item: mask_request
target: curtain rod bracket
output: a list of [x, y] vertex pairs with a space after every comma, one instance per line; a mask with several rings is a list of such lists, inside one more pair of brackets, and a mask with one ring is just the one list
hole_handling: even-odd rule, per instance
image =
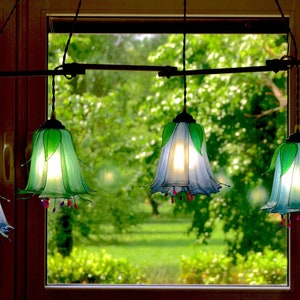
[[83, 64], [73, 63], [67, 63], [69, 64], [64, 64], [61, 66], [63, 71], [64, 75], [69, 75], [73, 78], [74, 76], [75, 78], [77, 74], [78, 75], [86, 74], [86, 69]]
[[266, 60], [266, 66], [276, 73], [279, 71], [285, 70], [286, 71], [290, 69], [295, 66], [299, 65], [300, 63], [300, 61], [299, 60], [291, 59], [286, 59], [288, 60], [282, 59], [274, 59], [272, 60]]

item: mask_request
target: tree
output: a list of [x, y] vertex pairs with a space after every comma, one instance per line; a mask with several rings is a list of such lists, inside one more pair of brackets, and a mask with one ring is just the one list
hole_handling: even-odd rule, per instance
[[[144, 217], [144, 213], [140, 209], [140, 204], [147, 198], [148, 190], [138, 185], [138, 179], [143, 172], [143, 167], [140, 163], [140, 157], [145, 155], [139, 150], [143, 148], [144, 143], [148, 143], [147, 127], [143, 125], [142, 117], [137, 112], [140, 103], [144, 102], [155, 77], [151, 74], [112, 72], [94, 72], [88, 71], [85, 76], [79, 76], [69, 81], [61, 77], [56, 77], [56, 104], [57, 116], [72, 133], [77, 149], [79, 158], [85, 163], [83, 169], [85, 178], [96, 191], [91, 203], [83, 201], [76, 212], [76, 221], [71, 220], [73, 235], [81, 235], [88, 238], [101, 239], [101, 225], [112, 224], [117, 232], [126, 231], [130, 227], [139, 223]], [[145, 64], [149, 52], [157, 47], [165, 38], [164, 36], [152, 36], [142, 39], [139, 47], [135, 36], [111, 35], [74, 35], [68, 54], [67, 62], [94, 63]], [[66, 35], [50, 36], [49, 66], [53, 68], [60, 64], [60, 60], [63, 55], [64, 46], [67, 39]], [[122, 51], [114, 52], [115, 48], [122, 49]], [[51, 237], [57, 233], [54, 228]]]
[[[143, 220], [142, 204], [146, 201], [158, 203], [166, 200], [162, 195], [149, 196], [149, 186], [153, 178], [159, 155], [162, 128], [181, 111], [183, 103], [183, 78], [156, 78], [151, 74], [95, 71], [68, 81], [62, 78], [57, 79], [57, 115], [73, 133], [79, 156], [86, 163], [84, 167], [85, 176], [97, 191], [94, 202], [81, 205], [76, 217], [76, 222], [72, 222], [73, 233], [100, 239], [99, 233], [102, 224], [112, 223], [117, 231], [124, 231]], [[285, 241], [284, 232], [273, 225], [272, 220], [259, 210], [265, 200], [262, 196], [270, 192], [272, 176], [265, 173], [274, 150], [284, 140], [285, 132], [286, 80], [285, 73], [271, 74], [250, 73], [248, 74], [193, 76], [187, 78], [188, 111], [205, 128], [208, 152], [212, 167], [222, 182], [231, 186], [220, 193], [211, 197], [197, 196], [193, 203], [177, 199], [174, 208], [174, 214], [184, 212], [193, 216], [189, 232], [195, 232], [198, 239], [207, 243], [216, 223], [222, 222], [229, 254], [245, 254], [250, 250], [261, 251], [266, 245], [282, 249]], [[143, 64], [148, 60], [150, 64], [182, 66], [182, 35], [166, 35], [137, 36], [133, 35], [74, 35], [68, 54], [68, 62]], [[287, 49], [284, 37], [276, 35], [247, 35], [188, 35], [186, 51], [187, 69], [264, 65], [266, 59], [280, 58]], [[52, 67], [58, 65], [67, 36], [61, 35], [50, 39], [49, 62]]]
[[[268, 168], [274, 149], [285, 140], [286, 116], [286, 73], [274, 74], [247, 73], [247, 74], [196, 76], [187, 78], [188, 110], [200, 124], [204, 126], [207, 137], [207, 146], [212, 166], [219, 177], [221, 182], [230, 184], [230, 188], [224, 188], [225, 191], [211, 197], [198, 196], [193, 203], [177, 200], [174, 207], [175, 212], [184, 211], [193, 215], [190, 231], [195, 231], [197, 237], [202, 241], [207, 242], [216, 222], [222, 222], [229, 254], [234, 255], [238, 253], [245, 254], [250, 250], [261, 251], [267, 246], [283, 250], [286, 244], [285, 232], [272, 224], [272, 219], [266, 217], [265, 213], [260, 211], [260, 207], [266, 199], [266, 195], [270, 192], [272, 176], [264, 173]], [[258, 35], [201, 35], [188, 37], [187, 42], [187, 69], [218, 68], [245, 66], [264, 65], [266, 59], [280, 58], [286, 51], [286, 44], [284, 36]], [[152, 106], [157, 106], [149, 127], [153, 126], [167, 115], [161, 112], [167, 112], [169, 119], [165, 123], [169, 122], [181, 109], [182, 94], [183, 86], [179, 78], [174, 78], [159, 84], [161, 93], [147, 99]], [[166, 60], [177, 61], [180, 65], [182, 54], [178, 51], [174, 51], [174, 45], [180, 44], [181, 36], [174, 35], [169, 37], [168, 42], [160, 47], [150, 58], [152, 63], [163, 64]], [[153, 160], [158, 159], [153, 155]]]

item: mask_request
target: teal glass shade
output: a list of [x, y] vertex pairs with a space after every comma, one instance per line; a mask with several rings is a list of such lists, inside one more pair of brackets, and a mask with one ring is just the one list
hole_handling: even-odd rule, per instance
[[290, 213], [300, 212], [300, 144], [298, 138], [297, 133], [288, 138], [286, 143], [284, 143], [277, 148], [273, 156], [270, 169], [275, 169], [272, 189], [269, 201], [261, 208], [269, 213], [276, 213], [283, 215]]
[[185, 111], [176, 117], [173, 121], [164, 127], [162, 138], [162, 148], [160, 157], [154, 180], [151, 186], [151, 193], [161, 192], [163, 194], [170, 194], [172, 198], [181, 192], [185, 192], [191, 196], [199, 194], [209, 195], [212, 193], [216, 193], [220, 190], [221, 186], [217, 181], [213, 174], [207, 155], [203, 127], [195, 122], [191, 115], [187, 114]]
[[39, 129], [33, 134], [32, 151], [32, 155], [30, 161], [30, 169], [29, 176], [26, 188], [20, 191], [20, 194], [33, 194], [37, 195], [41, 198], [58, 198], [71, 199], [75, 196], [89, 193], [93, 191], [87, 184], [83, 178], [81, 172], [79, 161], [77, 157], [73, 140], [71, 133], [56, 119], [50, 119]]
[[6, 238], [10, 238], [8, 236], [9, 231], [13, 229], [14, 228], [10, 225], [8, 223], [4, 213], [3, 209], [1, 205], [1, 202], [0, 204], [0, 234]]

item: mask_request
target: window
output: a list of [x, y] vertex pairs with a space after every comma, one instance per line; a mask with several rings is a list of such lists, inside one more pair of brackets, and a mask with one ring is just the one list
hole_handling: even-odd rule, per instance
[[[290, 278], [288, 287], [230, 287], [226, 286], [218, 287], [212, 286], [207, 288], [195, 287], [169, 286], [165, 287], [157, 286], [142, 287], [122, 286], [113, 287], [109, 286], [100, 287], [96, 286], [45, 286], [45, 212], [36, 198], [29, 201], [14, 201], [8, 209], [8, 219], [16, 229], [14, 234], [13, 243], [1, 245], [1, 265], [8, 266], [5, 269], [1, 268], [1, 293], [7, 299], [80, 299], [84, 298], [93, 299], [103, 298], [116, 299], [122, 298], [127, 299], [135, 298], [148, 299], [182, 299], [186, 297], [193, 299], [200, 298], [225, 299], [291, 299], [299, 297], [299, 260], [300, 243], [298, 238], [300, 230], [298, 223], [293, 219], [290, 234], [289, 250], [290, 254]], [[2, 133], [13, 132], [14, 136], [15, 162], [15, 178], [9, 182], [1, 182], [11, 199], [15, 199], [16, 188], [25, 186], [26, 170], [20, 166], [25, 160], [26, 147], [30, 144], [32, 132], [45, 120], [46, 104], [46, 78], [38, 77], [1, 80], [1, 97], [6, 103], [1, 114], [3, 122]], [[71, 15], [75, 12], [74, 1], [66, 1], [63, 5], [59, 2], [37, 0], [29, 4], [21, 0], [17, 14], [17, 19], [13, 19], [5, 34], [0, 37], [1, 47], [6, 55], [1, 57], [1, 63], [9, 69], [46, 69], [47, 27], [47, 16]], [[119, 16], [132, 15], [143, 17], [147, 15], [181, 16], [181, 1], [137, 1], [131, 0], [124, 3], [116, 3], [120, 1], [105, 2], [100, 8], [99, 2], [85, 3], [82, 9], [82, 15], [100, 16], [98, 14]], [[225, 15], [236, 16], [241, 15], [249, 17], [255, 15], [279, 15], [273, 1], [254, 1], [250, 3], [237, 3], [231, 1], [202, 3], [190, 0], [190, 14], [196, 17], [200, 15], [221, 17]], [[291, 1], [285, 1], [284, 8], [293, 22], [293, 29], [298, 32], [299, 25], [294, 16], [300, 12], [298, 3]], [[291, 110], [294, 109], [295, 72], [290, 73], [291, 87]], [[11, 3], [4, 1], [0, 6], [4, 14], [9, 11]], [[294, 120], [291, 114], [289, 121], [289, 128], [293, 128]]]
[[[68, 207], [60, 208], [59, 201], [53, 203], [48, 210], [48, 283], [153, 284], [261, 284], [287, 285], [286, 228], [279, 228], [280, 217], [268, 216], [259, 209], [267, 200], [273, 176], [260, 176], [266, 169], [276, 146], [286, 131], [286, 73], [258, 73], [208, 76], [204, 77], [191, 76], [187, 78], [188, 92], [188, 110], [205, 129], [208, 151], [213, 169], [220, 182], [231, 184], [230, 188], [224, 186], [221, 193], [208, 197], [199, 195], [190, 203], [180, 199], [172, 205], [169, 198], [162, 195], [149, 195], [149, 186], [153, 180], [161, 142], [161, 131], [164, 125], [172, 120], [182, 109], [183, 97], [182, 78], [160, 78], [151, 72], [102, 71], [90, 71], [71, 80], [56, 78], [56, 107], [57, 117], [73, 134], [80, 159], [87, 163], [82, 167], [87, 179], [97, 192], [91, 197], [92, 203], [77, 201], [78, 211]], [[175, 65], [180, 68], [182, 57], [182, 34], [106, 34], [96, 34], [82, 33], [73, 35], [67, 61], [138, 65]], [[188, 34], [187, 36], [187, 69], [229, 67], [233, 65], [264, 65], [270, 51], [275, 58], [286, 55], [286, 34]], [[62, 57], [68, 34], [49, 33], [49, 68], [54, 69]], [[115, 264], [114, 259], [127, 259], [114, 272], [105, 271]], [[280, 94], [277, 99], [271, 90], [276, 88]], [[197, 263], [191, 263], [191, 257], [197, 256]], [[278, 103], [282, 106], [279, 113], [273, 113], [279, 108]], [[48, 89], [51, 94], [52, 77]]]

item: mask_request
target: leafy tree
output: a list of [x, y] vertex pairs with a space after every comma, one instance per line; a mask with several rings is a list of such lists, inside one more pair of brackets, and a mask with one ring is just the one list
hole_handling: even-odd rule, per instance
[[[213, 169], [223, 183], [230, 184], [230, 188], [223, 187], [225, 191], [211, 197], [198, 196], [194, 202], [185, 202], [177, 199], [174, 212], [183, 211], [192, 214], [193, 218], [190, 231], [194, 231], [201, 241], [207, 242], [216, 223], [222, 221], [229, 253], [234, 256], [238, 253], [245, 255], [250, 250], [261, 251], [265, 246], [271, 244], [272, 248], [284, 250], [286, 245], [285, 232], [272, 224], [272, 220], [260, 211], [260, 207], [266, 199], [266, 195], [270, 192], [272, 176], [265, 173], [271, 160], [272, 155], [276, 147], [284, 141], [286, 124], [286, 73], [272, 74], [249, 73], [247, 74], [196, 76], [187, 79], [188, 110], [199, 123], [203, 125], [206, 131], [208, 152]], [[251, 35], [201, 35], [187, 38], [187, 69], [208, 68], [220, 68], [242, 66], [264, 65], [266, 59], [280, 58], [286, 50], [286, 44], [283, 36]], [[183, 97], [181, 79], [175, 78], [159, 84], [161, 93], [147, 99], [152, 106], [156, 106], [155, 113], [149, 123], [150, 129], [168, 114], [170, 121], [180, 110], [180, 102]], [[162, 64], [167, 60], [177, 61], [180, 66], [182, 53], [171, 50], [177, 45], [181, 43], [181, 36], [174, 35], [169, 38], [168, 42], [160, 47], [150, 58], [153, 63]], [[153, 162], [158, 158], [153, 156]]]
[[[154, 74], [128, 73], [104, 71], [100, 73], [89, 71], [85, 76], [78, 76], [70, 81], [62, 77], [56, 77], [56, 104], [57, 116], [72, 133], [77, 149], [79, 158], [84, 162], [84, 176], [96, 192], [91, 203], [83, 201], [79, 206], [79, 210], [73, 212], [76, 216], [76, 222], [71, 221], [73, 236], [80, 235], [87, 238], [101, 239], [101, 225], [111, 223], [117, 232], [127, 231], [130, 226], [138, 224], [145, 216], [139, 205], [147, 196], [148, 190], [139, 186], [137, 182], [143, 171], [139, 157], [146, 154], [139, 152], [143, 145], [148, 140], [147, 127], [143, 125], [142, 117], [137, 113], [140, 103], [145, 101], [151, 86], [151, 81], [155, 80]], [[153, 36], [143, 40], [139, 48], [132, 45], [137, 42], [134, 36], [79, 35], [73, 37], [68, 54], [67, 62], [94, 63], [145, 64], [149, 52], [165, 39], [164, 35], [157, 38]], [[53, 68], [60, 64], [67, 36], [63, 35], [50, 36], [49, 67]], [[55, 226], [51, 225], [51, 232], [50, 241], [56, 235]], [[111, 50], [117, 47], [124, 50], [116, 52]], [[50, 223], [60, 222], [56, 217]], [[54, 249], [55, 244], [50, 243]]]
[[[181, 111], [183, 103], [183, 79], [179, 77], [157, 78], [152, 74], [135, 72], [90, 71], [84, 76], [79, 76], [69, 81], [63, 78], [57, 78], [57, 116], [71, 130], [77, 146], [80, 158], [86, 163], [84, 167], [85, 176], [97, 192], [92, 203], [82, 204], [76, 214], [76, 222], [72, 222], [73, 234], [101, 240], [101, 228], [103, 224], [111, 223], [117, 231], [124, 231], [143, 220], [141, 205], [147, 200], [155, 205], [167, 199], [159, 195], [149, 195], [149, 189], [159, 157], [162, 128]], [[188, 111], [205, 128], [208, 153], [212, 166], [220, 181], [231, 186], [223, 188], [222, 192], [211, 197], [199, 196], [192, 202], [177, 200], [174, 206], [174, 214], [185, 212], [193, 216], [189, 232], [194, 232], [199, 240], [207, 243], [216, 224], [222, 222], [229, 254], [245, 254], [249, 251], [261, 251], [266, 245], [283, 250], [285, 242], [285, 230], [279, 230], [260, 208], [271, 188], [272, 176], [265, 173], [274, 150], [284, 139], [286, 124], [285, 108], [286, 104], [286, 73], [271, 74], [249, 73], [248, 74], [193, 76], [187, 78]], [[128, 64], [146, 64], [182, 66], [182, 35], [153, 35], [137, 39], [136, 35], [74, 35], [70, 45], [67, 62], [76, 62]], [[264, 65], [266, 59], [280, 58], [286, 50], [285, 37], [273, 35], [188, 35], [186, 51], [187, 69], [216, 68], [241, 66]], [[67, 35], [50, 36], [49, 60], [51, 69], [57, 66], [62, 56]]]

